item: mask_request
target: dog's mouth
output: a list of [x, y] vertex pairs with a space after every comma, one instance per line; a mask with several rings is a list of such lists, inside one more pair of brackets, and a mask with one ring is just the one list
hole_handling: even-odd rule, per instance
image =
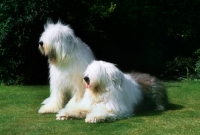
[[83, 78], [86, 84], [86, 88], [90, 88], [91, 87], [90, 82], [90, 81], [89, 77], [86, 76]]

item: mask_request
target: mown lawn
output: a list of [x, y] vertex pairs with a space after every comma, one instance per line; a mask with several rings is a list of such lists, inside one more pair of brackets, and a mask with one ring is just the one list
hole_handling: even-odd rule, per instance
[[148, 112], [140, 114], [130, 118], [116, 121], [111, 123], [89, 124], [85, 123], [84, 120], [78, 120], [56, 121], [55, 118], [55, 114], [48, 114], [42, 115], [37, 113], [41, 103], [45, 98], [49, 96], [49, 86], [0, 86], [0, 135], [50, 135], [79, 134], [83, 135], [92, 134], [106, 134], [110, 135], [114, 134], [116, 135], [120, 134], [149, 135], [200, 135], [200, 82], [168, 82], [164, 84], [166, 84], [171, 105], [170, 103], [168, 110], [163, 112]]

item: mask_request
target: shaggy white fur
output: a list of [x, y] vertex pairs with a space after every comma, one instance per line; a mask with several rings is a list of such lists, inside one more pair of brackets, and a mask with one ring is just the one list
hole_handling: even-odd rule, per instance
[[85, 74], [84, 81], [86, 85], [86, 90], [84, 96], [81, 101], [77, 104], [73, 106], [62, 109], [57, 116], [57, 120], [61, 120], [73, 118], [86, 118], [84, 122], [90, 123], [94, 123], [108, 121], [115, 121], [113, 120], [129, 117], [134, 115], [134, 110], [138, 104], [142, 101], [142, 93], [140, 89], [140, 85], [135, 82], [129, 74], [125, 74], [123, 73], [111, 63], [100, 61], [94, 61], [86, 68]]
[[59, 22], [55, 24], [51, 22], [47, 22], [44, 28], [45, 29], [40, 38], [39, 43], [39, 49], [41, 53], [49, 58], [48, 63], [49, 61], [50, 93], [50, 97], [43, 101], [43, 106], [39, 109], [38, 113], [56, 113], [68, 102], [67, 106], [72, 106], [82, 98], [85, 91], [85, 87], [82, 81], [83, 75], [84, 77], [84, 72], [88, 65], [94, 58], [93, 54], [90, 48], [80, 39], [74, 35], [73, 31], [70, 27]]

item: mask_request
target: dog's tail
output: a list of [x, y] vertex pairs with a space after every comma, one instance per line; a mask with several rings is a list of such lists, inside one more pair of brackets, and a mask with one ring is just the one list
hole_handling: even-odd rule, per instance
[[143, 95], [144, 100], [143, 101], [144, 107], [147, 109], [153, 109], [162, 111], [166, 109], [168, 104], [168, 98], [166, 88], [162, 82], [163, 81], [161, 81], [155, 77], [145, 73], [132, 72], [131, 74], [130, 74], [133, 79], [141, 86], [141, 88]]

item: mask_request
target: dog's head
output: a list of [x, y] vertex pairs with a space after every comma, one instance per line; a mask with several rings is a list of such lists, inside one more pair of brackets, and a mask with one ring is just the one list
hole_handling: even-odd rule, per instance
[[55, 24], [50, 21], [48, 21], [44, 28], [45, 29], [40, 38], [39, 43], [39, 49], [42, 54], [49, 57], [50, 62], [53, 62], [60, 61], [66, 58], [66, 57], [70, 57], [70, 53], [74, 50], [73, 49], [77, 42], [77, 39], [75, 38], [73, 30], [67, 25], [62, 24], [59, 20], [56, 24]]
[[87, 68], [84, 74], [84, 81], [86, 85], [86, 88], [91, 90], [92, 92], [97, 93], [102, 92], [109, 91], [109, 88], [114, 87], [120, 88], [122, 77], [123, 74], [114, 64], [102, 61], [93, 61]]

